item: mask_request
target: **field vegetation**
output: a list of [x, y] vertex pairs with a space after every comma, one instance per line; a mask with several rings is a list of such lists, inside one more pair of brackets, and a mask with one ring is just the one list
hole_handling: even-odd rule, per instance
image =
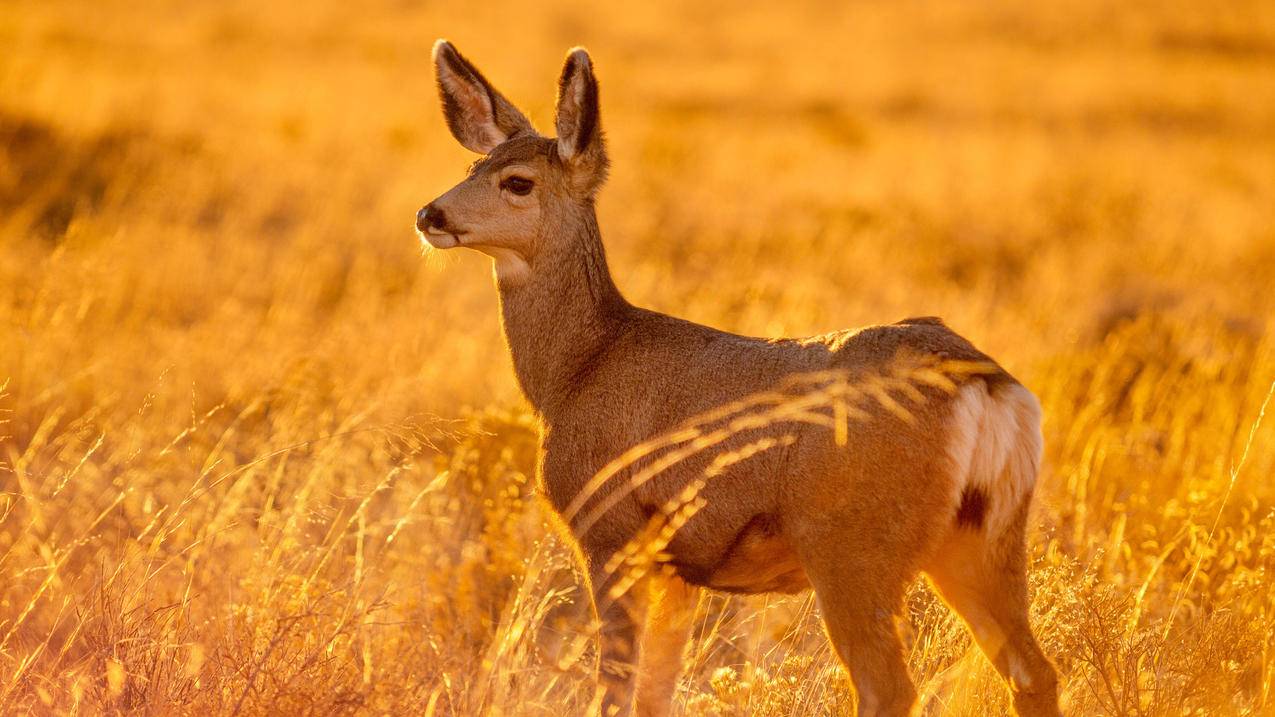
[[[597, 64], [613, 169], [598, 208], [616, 282], [632, 302], [743, 334], [800, 335], [921, 315], [941, 315], [1033, 389], [1044, 404], [1046, 452], [1031, 540], [1037, 633], [1060, 669], [1068, 713], [1103, 715], [1275, 715], [1275, 289], [1275, 4], [1262, 0], [1127, 2], [678, 3], [453, 3], [65, 2], [8, 0], [0, 14], [0, 714], [279, 714], [582, 715], [593, 696], [595, 649], [575, 558], [535, 493], [536, 423], [518, 393], [498, 323], [489, 261], [475, 254], [423, 252], [411, 225], [417, 208], [457, 182], [473, 157], [454, 143], [439, 114], [428, 48], [447, 36], [549, 132], [557, 71], [568, 46], [587, 44]], [[703, 598], [677, 711], [703, 717], [852, 714], [852, 689], [827, 646], [810, 595]], [[957, 621], [921, 581], [908, 594], [908, 657], [930, 715], [1004, 714], [1005, 688]]]

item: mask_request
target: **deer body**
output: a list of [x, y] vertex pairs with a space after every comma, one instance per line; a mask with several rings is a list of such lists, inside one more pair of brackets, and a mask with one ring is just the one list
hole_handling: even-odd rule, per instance
[[[739, 336], [633, 306], [621, 296], [610, 276], [592, 202], [607, 170], [591, 63], [582, 49], [570, 53], [559, 86], [558, 139], [546, 139], [450, 45], [440, 40], [434, 55], [448, 124], [461, 143], [485, 155], [467, 179], [421, 211], [417, 227], [435, 247], [470, 246], [495, 258], [503, 327], [520, 385], [542, 421], [541, 481], [544, 492], [573, 532], [585, 561], [599, 621], [603, 714], [667, 715], [699, 588], [751, 593], [814, 588], [833, 645], [856, 685], [862, 715], [904, 715], [916, 704], [895, 625], [905, 587], [922, 570], [971, 628], [984, 651], [1010, 684], [1020, 715], [1058, 715], [1055, 672], [1033, 637], [1027, 619], [1025, 524], [1040, 453], [1039, 407], [1031, 393], [938, 319], [919, 319], [806, 339], [767, 340]], [[820, 421], [748, 428], [726, 435], [715, 447], [650, 471], [659, 455], [644, 455], [595, 486], [596, 477], [630, 448], [675, 430], [693, 418], [780, 386], [793, 376], [828, 371], [854, 376], [884, 371], [902, 354], [989, 365], [949, 391], [921, 386], [905, 420], [882, 403], [868, 403], [840, 440]], [[660, 549], [656, 568], [630, 587], [613, 559], [694, 484], [699, 506]]]

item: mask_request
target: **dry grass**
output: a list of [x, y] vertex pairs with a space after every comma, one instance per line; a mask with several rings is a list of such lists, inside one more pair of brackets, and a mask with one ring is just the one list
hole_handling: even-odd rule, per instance
[[[615, 171], [599, 207], [618, 283], [632, 301], [747, 334], [803, 334], [921, 314], [941, 314], [1038, 392], [1046, 412], [1046, 463], [1032, 543], [1038, 631], [1060, 668], [1073, 714], [1275, 714], [1275, 415], [1258, 420], [1275, 380], [1275, 73], [1275, 7], [1268, 2], [1067, 3], [715, 4], [650, 3], [608, 8], [561, 0], [544, 9], [503, 2], [417, 8], [390, 2], [263, 6], [259, 3], [54, 3], [20, 0], [0, 5], [0, 430], [0, 713], [579, 715], [592, 696], [593, 649], [571, 554], [532, 495], [535, 429], [517, 394], [499, 333], [488, 265], [480, 256], [422, 258], [410, 225], [415, 209], [457, 180], [469, 158], [445, 133], [428, 72], [428, 44], [446, 34], [546, 127], [559, 59], [570, 44], [589, 44], [599, 68]], [[689, 716], [846, 714], [852, 692], [826, 647], [809, 597], [705, 598], [678, 709]], [[957, 623], [921, 583], [909, 595], [909, 659], [933, 714], [1003, 714], [1004, 689]]]

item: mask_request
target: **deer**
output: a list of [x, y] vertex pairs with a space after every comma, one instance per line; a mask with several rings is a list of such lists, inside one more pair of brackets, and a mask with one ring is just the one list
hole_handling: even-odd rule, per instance
[[[898, 629], [905, 589], [923, 573], [1008, 685], [1016, 714], [1028, 717], [1060, 715], [1057, 674], [1029, 624], [1026, 534], [1043, 445], [1040, 404], [1025, 386], [937, 318], [927, 317], [802, 339], [766, 339], [741, 336], [635, 306], [623, 297], [610, 274], [594, 204], [610, 168], [593, 63], [585, 48], [570, 49], [558, 80], [554, 137], [546, 137], [449, 42], [440, 38], [432, 52], [444, 119], [456, 141], [480, 156], [461, 182], [420, 209], [414, 222], [421, 241], [438, 250], [473, 249], [493, 259], [501, 322], [518, 384], [541, 425], [537, 485], [572, 536], [592, 604], [598, 640], [598, 693], [590, 710], [605, 715], [668, 715], [672, 707], [701, 591], [745, 593], [813, 591], [827, 637], [852, 682], [860, 716], [913, 715], [919, 707]], [[699, 508], [659, 551], [657, 567], [619, 591], [612, 559], [704, 470], [711, 457], [693, 455], [635, 486], [598, 485], [596, 478], [626, 450], [719, 407], [777, 387], [793, 376], [822, 371], [869, 372], [882, 370], [902, 354], [977, 364], [988, 369], [958, 376], [946, 390], [926, 384], [906, 415], [870, 401], [844, 436], [819, 421], [789, 427], [782, 445], [733, 462], [711, 481], [698, 484]], [[579, 505], [605, 499], [604, 517], [581, 525]]]

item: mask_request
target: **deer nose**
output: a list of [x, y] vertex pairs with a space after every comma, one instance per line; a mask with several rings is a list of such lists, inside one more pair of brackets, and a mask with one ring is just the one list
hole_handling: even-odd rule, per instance
[[424, 232], [431, 228], [442, 229], [446, 224], [446, 219], [443, 211], [430, 204], [420, 209], [417, 214], [416, 221], [416, 226], [419, 231]]

